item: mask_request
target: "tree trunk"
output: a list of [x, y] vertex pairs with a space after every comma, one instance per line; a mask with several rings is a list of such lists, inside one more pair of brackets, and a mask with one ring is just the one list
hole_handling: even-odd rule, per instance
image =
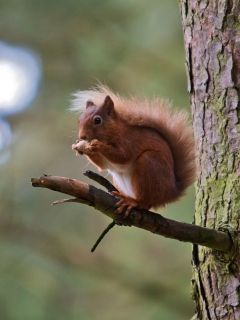
[[192, 262], [193, 268], [192, 290], [196, 308], [196, 313], [193, 319], [240, 319], [240, 280], [239, 269], [240, 265], [239, 242], [240, 187], [239, 183], [240, 169], [240, 131], [239, 118], [240, 114], [239, 105], [240, 83], [240, 5], [239, 0], [201, 0], [180, 0], [182, 18], [185, 43], [188, 83], [193, 116], [194, 133], [196, 141], [197, 161], [199, 171], [196, 186], [196, 198], [195, 223], [204, 227], [228, 230], [232, 236], [235, 245], [231, 254], [225, 255], [205, 247], [194, 245]]

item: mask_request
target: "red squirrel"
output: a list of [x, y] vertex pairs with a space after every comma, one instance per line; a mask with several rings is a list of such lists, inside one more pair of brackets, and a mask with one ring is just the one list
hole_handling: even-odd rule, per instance
[[120, 198], [116, 205], [118, 208], [116, 212], [120, 213], [125, 210], [126, 216], [134, 206], [143, 209], [158, 208], [177, 200], [183, 195], [186, 189], [195, 179], [195, 157], [193, 136], [192, 131], [187, 122], [187, 113], [183, 111], [173, 111], [171, 105], [167, 102], [160, 99], [140, 101], [135, 98], [125, 99], [114, 93], [107, 87], [100, 85], [96, 90], [82, 91], [76, 93], [72, 108], [73, 111], [83, 111], [78, 121], [79, 133], [79, 141], [72, 145], [72, 149], [78, 154], [83, 154], [101, 170], [107, 170], [113, 176], [113, 183], [119, 192], [112, 192], [116, 197]]

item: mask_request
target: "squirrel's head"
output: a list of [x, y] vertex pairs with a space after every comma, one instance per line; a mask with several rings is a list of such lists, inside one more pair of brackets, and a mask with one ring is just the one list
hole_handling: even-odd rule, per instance
[[107, 142], [113, 133], [114, 127], [114, 123], [116, 127], [117, 114], [114, 108], [114, 104], [112, 99], [107, 95], [102, 105], [98, 106], [94, 105], [93, 101], [87, 101], [86, 105], [86, 109], [80, 117], [78, 121], [79, 133], [79, 139], [89, 141], [96, 139], [103, 142]]

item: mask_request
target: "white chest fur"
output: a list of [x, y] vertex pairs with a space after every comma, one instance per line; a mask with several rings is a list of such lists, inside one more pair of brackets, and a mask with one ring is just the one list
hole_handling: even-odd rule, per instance
[[132, 165], [122, 165], [114, 164], [108, 161], [107, 162], [107, 167], [108, 171], [112, 176], [113, 178], [120, 190], [118, 191], [122, 191], [125, 194], [131, 197], [135, 198], [131, 182], [132, 169]]

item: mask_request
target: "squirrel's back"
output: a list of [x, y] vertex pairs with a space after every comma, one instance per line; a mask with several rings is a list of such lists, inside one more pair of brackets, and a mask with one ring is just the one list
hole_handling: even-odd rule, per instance
[[194, 182], [196, 169], [195, 164], [195, 152], [193, 135], [192, 130], [188, 123], [188, 116], [186, 111], [178, 111], [174, 110], [169, 102], [161, 99], [145, 100], [141, 101], [134, 97], [128, 98], [124, 98], [114, 93], [107, 87], [103, 85], [99, 85], [95, 90], [80, 91], [76, 93], [70, 110], [73, 111], [84, 112], [88, 100], [92, 101], [95, 105], [101, 105], [103, 102], [106, 96], [110, 96], [119, 115], [131, 125], [147, 126], [156, 129], [167, 142], [171, 150], [174, 162], [174, 169], [177, 186], [181, 195], [190, 184]]

